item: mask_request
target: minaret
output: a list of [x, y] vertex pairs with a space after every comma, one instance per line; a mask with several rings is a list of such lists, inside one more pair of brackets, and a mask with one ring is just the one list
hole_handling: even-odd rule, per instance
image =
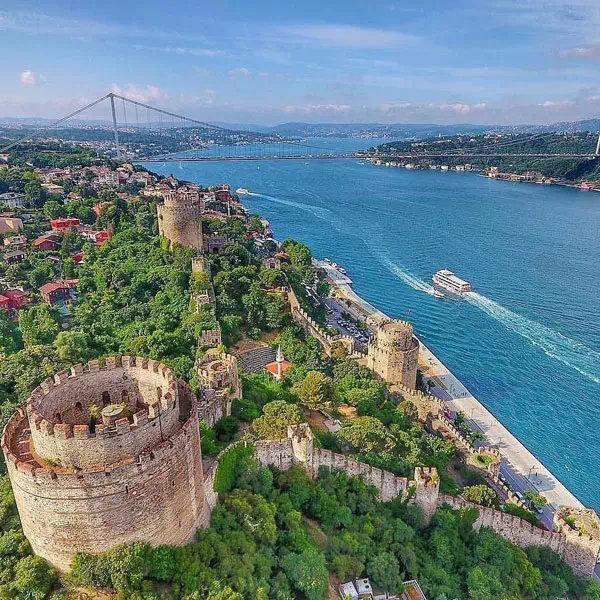
[[277, 351], [276, 355], [277, 369], [277, 379], [280, 380], [283, 378], [283, 367], [284, 357], [281, 345], [279, 345]]

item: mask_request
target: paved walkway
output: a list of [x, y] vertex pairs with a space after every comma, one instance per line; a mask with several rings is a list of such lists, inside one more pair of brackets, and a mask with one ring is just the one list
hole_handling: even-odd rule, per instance
[[522, 492], [526, 489], [536, 490], [544, 495], [552, 506], [545, 510], [542, 516], [545, 523], [551, 516], [552, 509], [564, 505], [583, 508], [583, 504], [503, 425], [481, 404], [430, 350], [421, 341], [420, 346], [420, 359], [429, 369], [429, 373], [436, 385], [431, 388], [431, 393], [443, 399], [448, 407], [454, 411], [462, 411], [473, 429], [478, 429], [484, 434], [488, 443], [499, 447], [504, 459], [501, 469], [502, 473], [514, 489]]
[[[513, 490], [523, 492], [528, 489], [540, 492], [545, 496], [549, 504], [540, 515], [545, 524], [551, 526], [554, 511], [559, 507], [564, 505], [580, 508], [584, 506], [522, 443], [487, 410], [424, 344], [420, 341], [420, 359], [429, 369], [429, 373], [436, 385], [431, 388], [431, 393], [444, 400], [448, 407], [455, 412], [462, 411], [472, 429], [478, 429], [485, 435], [487, 443], [499, 447], [503, 456], [501, 472]], [[371, 317], [367, 323], [375, 330], [374, 324], [390, 318], [356, 294], [351, 286], [351, 280], [330, 264], [314, 260], [315, 265], [325, 270], [330, 282], [340, 294], [352, 302], [355, 310], [350, 307], [349, 312], [359, 312]]]

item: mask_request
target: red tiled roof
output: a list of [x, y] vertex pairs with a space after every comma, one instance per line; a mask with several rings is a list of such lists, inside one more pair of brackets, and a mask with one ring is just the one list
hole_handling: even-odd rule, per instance
[[[264, 368], [276, 376], [278, 373], [278, 364], [276, 360], [272, 362], [267, 364]], [[288, 369], [292, 366], [292, 363], [286, 360], [281, 362], [282, 368], [282, 374], [285, 374]]]
[[43, 285], [39, 288], [39, 291], [44, 294], [48, 294], [61, 289], [65, 289], [66, 285], [62, 282], [50, 282]]

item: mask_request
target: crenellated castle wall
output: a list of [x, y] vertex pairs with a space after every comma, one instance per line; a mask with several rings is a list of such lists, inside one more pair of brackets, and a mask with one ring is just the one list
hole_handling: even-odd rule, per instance
[[571, 566], [578, 575], [592, 575], [600, 548], [600, 539], [590, 535], [584, 535], [565, 526], [559, 532], [547, 531], [536, 527], [520, 518], [501, 511], [473, 504], [460, 497], [441, 495], [439, 491], [440, 482], [437, 469], [430, 467], [419, 467], [415, 469], [414, 479], [410, 480], [353, 460], [346, 456], [322, 449], [313, 449], [311, 432], [306, 423], [288, 429], [288, 438], [274, 441], [259, 441], [255, 443], [255, 459], [262, 464], [274, 466], [282, 470], [286, 470], [297, 464], [302, 465], [312, 477], [316, 476], [320, 467], [343, 471], [350, 476], [359, 476], [379, 490], [381, 501], [389, 501], [396, 497], [408, 498], [422, 509], [427, 523], [440, 505], [447, 504], [455, 509], [475, 508], [480, 512], [473, 528], [489, 527], [516, 546], [523, 548], [535, 545], [543, 545], [553, 550]]
[[320, 343], [327, 355], [330, 356], [333, 348], [335, 344], [341, 344], [349, 354], [353, 353], [355, 348], [354, 339], [350, 336], [345, 336], [339, 335], [333, 336], [324, 331], [321, 325], [312, 319], [301, 306], [299, 300], [291, 288], [288, 292], [288, 299], [293, 319], [310, 335], [316, 338]]
[[202, 389], [202, 394], [199, 400], [199, 418], [211, 427], [224, 416], [230, 416], [233, 400], [242, 398], [242, 388], [239, 376], [238, 366], [236, 357], [227, 353], [219, 353], [214, 348], [206, 352], [205, 356], [197, 361], [195, 366], [199, 383]]
[[[205, 498], [196, 400], [186, 384], [179, 388], [173, 374], [167, 368], [152, 361], [124, 358], [107, 361], [106, 368], [92, 362], [86, 368], [75, 366], [68, 381], [62, 373], [59, 379], [45, 382], [41, 391], [47, 390], [46, 396], [37, 396], [14, 414], [7, 425], [2, 438], [2, 446], [23, 529], [35, 552], [62, 570], [67, 570], [75, 552], [103, 553], [118, 544], [142, 540], [154, 544], [182, 544], [192, 539], [197, 528], [210, 523], [210, 508]], [[43, 398], [50, 398], [49, 410], [69, 406], [76, 397], [75, 392], [95, 389], [94, 381], [97, 376], [112, 391], [107, 373], [111, 374], [117, 390], [121, 389], [125, 377], [137, 380], [152, 389], [157, 377], [171, 385], [172, 399], [161, 398], [168, 405], [165, 413], [139, 411], [130, 422], [125, 418], [108, 427], [82, 435], [85, 425], [47, 422], [54, 426], [54, 432], [35, 438], [32, 417], [45, 409]], [[58, 456], [56, 461], [41, 457], [38, 451], [46, 452], [46, 445], [52, 437], [63, 440], [66, 456]], [[62, 436], [66, 426], [73, 427], [73, 437]], [[99, 449], [108, 447], [115, 451], [102, 453]], [[90, 385], [80, 390], [83, 379]], [[61, 406], [57, 394], [65, 400]], [[55, 452], [59, 446], [52, 446], [51, 451]]]

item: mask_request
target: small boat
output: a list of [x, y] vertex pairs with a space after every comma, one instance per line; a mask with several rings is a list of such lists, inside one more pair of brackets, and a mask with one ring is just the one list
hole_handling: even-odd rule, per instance
[[250, 193], [248, 189], [246, 188], [241, 187], [236, 189], [236, 194], [241, 195], [246, 195]]

